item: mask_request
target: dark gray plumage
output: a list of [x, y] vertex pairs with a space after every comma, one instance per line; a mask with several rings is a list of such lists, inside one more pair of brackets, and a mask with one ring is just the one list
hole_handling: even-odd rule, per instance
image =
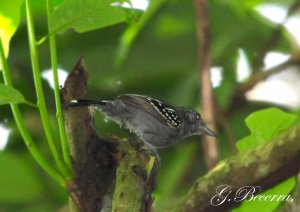
[[107, 118], [112, 120], [117, 123], [122, 127], [136, 134], [144, 143], [147, 146], [151, 153], [159, 157], [155, 148], [164, 148], [175, 144], [184, 138], [196, 135], [205, 134], [211, 136], [215, 136], [215, 133], [206, 127], [199, 113], [190, 109], [182, 107], [175, 107], [156, 99], [145, 96], [133, 94], [128, 94], [119, 96], [112, 100], [99, 101], [89, 100], [72, 100], [69, 105], [70, 107], [81, 106], [92, 106], [104, 114]]

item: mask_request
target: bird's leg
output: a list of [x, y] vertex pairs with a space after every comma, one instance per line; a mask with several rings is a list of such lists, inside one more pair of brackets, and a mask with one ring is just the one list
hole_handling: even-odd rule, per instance
[[148, 143], [144, 142], [145, 145], [139, 150], [145, 150], [149, 151], [150, 154], [155, 157], [155, 164], [153, 164], [157, 167], [160, 167], [161, 163], [160, 157], [155, 147], [152, 145]]
[[161, 163], [160, 157], [155, 147], [152, 145], [146, 142], [142, 142], [136, 134], [131, 131], [131, 130], [126, 127], [126, 125], [122, 124], [121, 127], [127, 131], [129, 135], [129, 139], [128, 140], [133, 147], [137, 150], [141, 151], [144, 150], [148, 151], [151, 155], [155, 157], [155, 166], [160, 167]]
[[136, 134], [129, 132], [129, 139], [128, 139], [131, 145], [132, 146], [136, 149], [138, 150], [142, 148], [141, 147], [143, 144], [142, 143]]
[[127, 131], [129, 135], [129, 136], [128, 140], [131, 145], [132, 146], [137, 150], [141, 149], [142, 144], [143, 145], [138, 136], [129, 129], [123, 124], [121, 127]]

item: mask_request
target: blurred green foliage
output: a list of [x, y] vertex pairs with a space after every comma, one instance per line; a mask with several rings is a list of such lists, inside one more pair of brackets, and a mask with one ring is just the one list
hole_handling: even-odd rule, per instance
[[[57, 36], [57, 46], [59, 66], [70, 71], [80, 57], [84, 56], [89, 72], [89, 97], [95, 99], [110, 98], [123, 93], [136, 93], [148, 95], [163, 99], [175, 105], [186, 106], [200, 110], [201, 106], [198, 99], [199, 93], [199, 74], [197, 70], [197, 47], [196, 18], [194, 1], [165, 0], [152, 0], [148, 11], [143, 14], [139, 12], [129, 15], [129, 21], [104, 28], [79, 34], [71, 30]], [[233, 100], [233, 95], [239, 85], [236, 80], [236, 66], [239, 48], [244, 49], [251, 64], [277, 26], [269, 23], [254, 10], [257, 5], [271, 2], [289, 6], [292, 1], [269, 1], [265, 0], [247, 1], [225, 0], [210, 0], [209, 4], [212, 62], [213, 66], [223, 66], [223, 80], [220, 87], [214, 89], [217, 101], [225, 111]], [[0, 153], [0, 211], [53, 211], [64, 207], [67, 201], [66, 192], [57, 185], [39, 169], [28, 153], [18, 132], [8, 106], [0, 106], [0, 122], [12, 129], [8, 145], [4, 151]], [[173, 147], [161, 151], [162, 165], [158, 174], [155, 206], [159, 211], [174, 204], [182, 194], [186, 192], [194, 180], [207, 171], [203, 162], [201, 141], [197, 138], [191, 138]], [[31, 70], [24, 11], [22, 8], [20, 25], [11, 42], [9, 60], [15, 87], [31, 102], [36, 101]], [[237, 104], [228, 116], [228, 123], [237, 141], [249, 134], [244, 120], [251, 112], [274, 105], [269, 104], [253, 103], [247, 102], [241, 106]], [[28, 127], [42, 152], [50, 158], [50, 154], [45, 143], [38, 115], [33, 108], [22, 105], [21, 108]], [[45, 13], [45, 1], [32, 0], [36, 30], [39, 39], [43, 39], [47, 34], [47, 27]], [[98, 131], [101, 135], [116, 134], [122, 136], [127, 136], [119, 127], [112, 123], [106, 123], [101, 115], [96, 114], [95, 120]], [[227, 135], [220, 125], [218, 131], [218, 140], [222, 159], [231, 156]], [[285, 33], [281, 33], [279, 42], [269, 49], [292, 54], [293, 43]], [[53, 126], [56, 122], [53, 92], [49, 85], [44, 81], [45, 96], [50, 110]], [[40, 60], [42, 69], [50, 68], [49, 49], [48, 45], [45, 41], [39, 46]], [[56, 22], [63, 21], [60, 17], [70, 10], [74, 11], [68, 7], [61, 11]], [[72, 1], [56, 0], [54, 5], [65, 4]], [[116, 23], [126, 18], [121, 19], [108, 20]], [[53, 127], [53, 132], [58, 139], [57, 130]], [[141, 22], [135, 22], [133, 18], [140, 18]], [[87, 30], [78, 27], [77, 32]], [[132, 38], [126, 40], [126, 35]]]

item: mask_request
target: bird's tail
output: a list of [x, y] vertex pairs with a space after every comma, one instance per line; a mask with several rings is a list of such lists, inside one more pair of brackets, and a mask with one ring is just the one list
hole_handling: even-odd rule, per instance
[[74, 107], [89, 106], [103, 106], [107, 104], [107, 101], [101, 101], [91, 100], [83, 99], [80, 99], [76, 100], [71, 100], [68, 105], [68, 107]]

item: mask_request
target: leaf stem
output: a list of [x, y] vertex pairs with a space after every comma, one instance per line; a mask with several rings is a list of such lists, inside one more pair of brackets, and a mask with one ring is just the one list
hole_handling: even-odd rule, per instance
[[[53, 75], [54, 85], [54, 89], [56, 108], [57, 111], [56, 114], [58, 121], [59, 130], [60, 134], [61, 146], [62, 144], [63, 157], [65, 162], [72, 171], [72, 165], [68, 144], [67, 139], [64, 122], [62, 110], [60, 94], [58, 78], [58, 67], [57, 62], [56, 43], [55, 34], [53, 34], [49, 36], [50, 53]], [[52, 20], [53, 8], [51, 2], [51, 0], [47, 0], [47, 13], [48, 25], [48, 29], [49, 33], [51, 31], [51, 27], [50, 22]]]
[[[52, 178], [58, 182], [61, 186], [66, 187], [65, 181], [64, 179], [56, 169], [54, 169], [40, 153], [35, 144], [33, 140], [24, 123], [21, 113], [17, 104], [10, 104], [15, 121], [25, 143], [30, 153], [37, 162]], [[7, 85], [13, 87], [9, 69], [6, 60], [2, 43], [1, 36], [0, 39], [0, 56], [2, 64], [3, 74], [4, 81], [6, 86]]]
[[25, 0], [26, 10], [26, 14], [28, 34], [29, 43], [31, 58], [32, 67], [33, 73], [36, 92], [37, 94], [38, 104], [37, 104], [39, 109], [43, 126], [49, 146], [55, 161], [59, 169], [68, 180], [71, 176], [68, 169], [64, 163], [61, 159], [54, 142], [51, 131], [49, 118], [44, 97], [42, 85], [41, 81], [40, 72], [38, 53], [37, 47], [33, 22], [31, 9], [29, 0]]
[[34, 107], [36, 110], [38, 108], [36, 104], [26, 101], [23, 103], [31, 107]]

